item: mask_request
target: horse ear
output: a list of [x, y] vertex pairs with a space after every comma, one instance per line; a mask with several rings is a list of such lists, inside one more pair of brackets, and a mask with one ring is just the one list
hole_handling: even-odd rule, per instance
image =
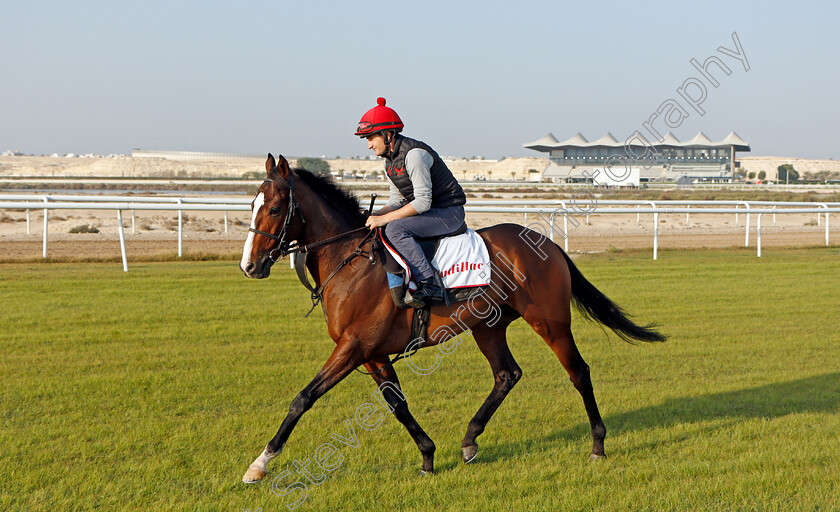
[[267, 157], [266, 163], [265, 165], [267, 173], [268, 174], [269, 174], [274, 170], [276, 169], [276, 163], [274, 158], [270, 152]]
[[285, 179], [289, 179], [290, 171], [289, 165], [286, 159], [282, 155], [278, 154], [277, 168], [281, 177]]

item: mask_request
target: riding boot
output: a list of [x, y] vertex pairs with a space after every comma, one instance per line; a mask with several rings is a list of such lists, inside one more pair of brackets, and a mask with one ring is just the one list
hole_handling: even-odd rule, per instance
[[431, 277], [418, 282], [418, 289], [414, 292], [412, 294], [413, 299], [424, 304], [444, 301], [444, 295], [442, 290], [434, 277]]

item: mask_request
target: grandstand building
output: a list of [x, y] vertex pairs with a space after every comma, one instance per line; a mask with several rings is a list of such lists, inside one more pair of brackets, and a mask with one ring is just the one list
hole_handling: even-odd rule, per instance
[[[526, 148], [549, 154], [549, 164], [543, 172], [543, 179], [554, 181], [579, 182], [591, 181], [591, 177], [596, 176], [596, 181], [603, 183], [597, 176], [605, 177], [615, 174], [627, 176], [626, 184], [638, 185], [645, 182], [727, 182], [732, 180], [734, 172], [739, 166], [735, 151], [750, 152], [750, 146], [733, 131], [720, 142], [712, 142], [701, 132], [689, 141], [681, 142], [670, 132], [660, 141], [648, 144], [638, 133], [626, 142], [619, 142], [609, 133], [597, 140], [590, 142], [580, 133], [567, 140], [560, 142], [551, 133], [534, 142], [522, 144]], [[616, 172], [617, 166], [623, 168]]]

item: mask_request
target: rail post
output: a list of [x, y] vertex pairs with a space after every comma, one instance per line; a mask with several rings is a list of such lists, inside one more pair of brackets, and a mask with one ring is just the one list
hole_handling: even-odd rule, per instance
[[569, 243], [568, 241], [569, 237], [568, 220], [567, 210], [566, 205], [564, 201], [560, 201], [563, 212], [563, 221], [564, 243], [564, 251], [568, 253], [569, 247]]
[[118, 222], [118, 228], [120, 244], [122, 263], [124, 272], [128, 272], [127, 262], [125, 240], [125, 236], [124, 232], [122, 210], [117, 210]]
[[745, 241], [745, 247], [749, 247], [749, 242], [750, 220], [750, 207], [749, 203], [745, 202], [743, 204], [747, 210], [746, 217]]
[[[826, 209], [825, 216], [826, 220], [825, 225], [825, 245], [828, 246], [829, 244], [829, 218], [828, 205], [823, 203], [824, 204], [820, 204], [820, 207]], [[820, 214], [818, 212], [818, 219], [820, 218]]]
[[553, 211], [550, 216], [550, 239], [553, 243], [554, 240], [555, 222], [555, 214]]
[[224, 213], [224, 232], [227, 233], [228, 233], [228, 213], [226, 210]]
[[[182, 253], [183, 221], [183, 211], [179, 209], [178, 212], [178, 257], [180, 258], [182, 257]], [[177, 198], [177, 204], [182, 205], [182, 200]]]
[[659, 213], [655, 211], [653, 215], [654, 217], [654, 233], [653, 256], [653, 260], [658, 260], [658, 224], [659, 218], [658, 220]]
[[564, 212], [563, 217], [563, 225], [564, 251], [568, 253], [569, 247], [569, 239], [568, 220], [568, 216], [566, 212]]
[[30, 223], [30, 209], [26, 209], [26, 219], [27, 235], [29, 235], [31, 234]]
[[757, 232], [757, 257], [761, 258], [761, 223], [762, 213], [758, 213], [757, 220], [757, 224], [756, 228]]
[[[48, 213], [49, 211], [45, 206], [43, 216], [43, 239], [42, 258], [46, 259], [48, 252]], [[49, 199], [47, 196], [43, 196], [43, 201], [46, 205], [49, 201]]]

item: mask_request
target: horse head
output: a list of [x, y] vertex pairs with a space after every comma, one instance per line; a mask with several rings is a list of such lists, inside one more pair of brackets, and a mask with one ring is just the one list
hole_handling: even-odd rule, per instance
[[287, 160], [280, 154], [277, 162], [269, 153], [265, 165], [267, 175], [251, 205], [252, 217], [248, 235], [243, 250], [240, 268], [248, 278], [265, 278], [269, 276], [271, 266], [285, 254], [293, 241], [298, 239], [303, 229], [303, 216], [298, 210], [299, 204], [295, 195], [295, 174], [289, 167]]

